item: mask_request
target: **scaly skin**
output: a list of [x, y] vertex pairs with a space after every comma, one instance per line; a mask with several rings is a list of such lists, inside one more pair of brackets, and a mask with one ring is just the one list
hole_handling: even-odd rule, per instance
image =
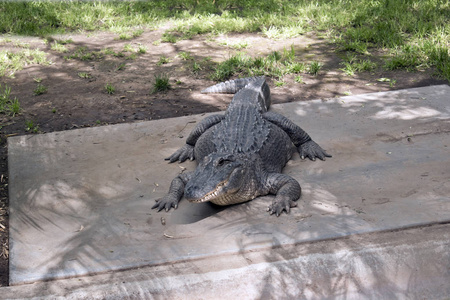
[[184, 146], [167, 158], [171, 163], [176, 161], [195, 160], [199, 162], [195, 171], [180, 174], [173, 180], [168, 194], [157, 201], [153, 208], [158, 210], [176, 208], [183, 195], [190, 201], [198, 203], [209, 201], [218, 205], [227, 205], [244, 202], [262, 195], [272, 194], [277, 195], [268, 209], [269, 213], [279, 215], [284, 211], [289, 212], [301, 195], [301, 188], [298, 182], [290, 176], [280, 173], [291, 156], [294, 145], [303, 160], [306, 156], [313, 161], [317, 158], [323, 160], [331, 156], [312, 140], [306, 132], [282, 115], [267, 111], [270, 105], [270, 91], [264, 77], [253, 77], [224, 82], [205, 89], [202, 93], [236, 93], [224, 115], [211, 115], [200, 122], [189, 135]]

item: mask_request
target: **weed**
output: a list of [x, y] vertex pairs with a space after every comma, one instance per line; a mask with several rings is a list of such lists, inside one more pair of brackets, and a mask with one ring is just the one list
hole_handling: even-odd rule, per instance
[[1, 83], [0, 85], [0, 113], [7, 114], [11, 114], [13, 117], [20, 112], [20, 104], [17, 98], [11, 99], [10, 94], [11, 90], [9, 86], [5, 85], [6, 86], [2, 89]]
[[132, 34], [133, 38], [135, 38], [141, 36], [144, 32], [144, 30], [142, 29], [139, 29], [135, 30]]
[[189, 52], [179, 52], [177, 56], [181, 58], [183, 60], [192, 60], [193, 58]]
[[315, 76], [317, 76], [319, 72], [319, 71], [322, 67], [322, 64], [320, 62], [316, 61], [312, 61], [309, 66], [309, 73]]
[[155, 75], [155, 82], [151, 91], [151, 93], [154, 93], [166, 91], [170, 89], [171, 87], [169, 81], [169, 76], [166, 74], [157, 74], [159, 75]]
[[105, 55], [115, 55], [116, 53], [115, 51], [109, 48], [105, 48], [100, 51]]
[[348, 76], [352, 76], [357, 72], [370, 71], [374, 70], [377, 66], [377, 64], [368, 59], [363, 60], [356, 57], [356, 55], [351, 54], [346, 57], [345, 61], [340, 64], [344, 66], [344, 67], [340, 69]]
[[120, 33], [119, 35], [119, 39], [122, 40], [129, 40], [133, 38], [132, 34], [126, 33]]
[[129, 60], [133, 60], [137, 58], [137, 54], [135, 53], [134, 53], [130, 55], [125, 59]]
[[34, 77], [33, 80], [38, 83], [41, 83], [43, 79], [39, 77]]
[[275, 81], [275, 86], [277, 87], [281, 87], [287, 84], [285, 83], [287, 82], [285, 82], [281, 80], [277, 80], [279, 81]]
[[125, 63], [121, 63], [116, 67], [116, 71], [124, 70], [126, 66], [126, 64]]
[[55, 114], [57, 112], [56, 108], [52, 108], [51, 112]]
[[130, 45], [132, 44], [125, 44], [123, 48], [123, 51], [126, 52], [134, 52], [134, 48]]
[[147, 51], [147, 47], [143, 45], [139, 45], [138, 49], [138, 53], [143, 54], [145, 54]]
[[248, 47], [249, 46], [248, 42], [244, 41], [230, 42], [232, 41], [227, 40], [225, 41], [219, 41], [218, 43], [219, 45], [223, 45], [230, 48], [238, 50], [244, 49]]
[[107, 93], [107, 94], [111, 95], [115, 93], [115, 88], [112, 84], [108, 83], [105, 85], [105, 89]]
[[68, 52], [68, 50], [66, 46], [56, 41], [54, 41], [51, 46], [51, 50], [62, 53]]
[[78, 75], [80, 78], [87, 79], [92, 78], [92, 75], [90, 73], [84, 72], [79, 72]]
[[15, 72], [21, 70], [25, 65], [34, 64], [38, 64], [47, 65], [51, 63], [46, 59], [47, 54], [37, 49], [32, 50], [28, 49], [22, 50], [13, 52], [8, 50], [0, 50], [0, 76], [14, 77]]
[[34, 89], [33, 93], [35, 96], [43, 94], [47, 92], [48, 88], [45, 86], [41, 84], [38, 84], [36, 88]]
[[177, 41], [177, 37], [175, 35], [168, 33], [164, 33], [161, 38], [161, 42], [166, 43], [176, 43]]
[[158, 66], [162, 66], [160, 65], [166, 64], [172, 61], [171, 60], [171, 59], [163, 55], [159, 58], [159, 59], [157, 63]]
[[195, 75], [196, 74], [201, 70], [203, 69], [199, 63], [195, 62], [193, 62], [192, 67], [192, 71]]
[[297, 77], [296, 75], [294, 79], [295, 81], [295, 82], [303, 84], [305, 83], [302, 76], [301, 75], [297, 75]]
[[25, 129], [27, 132], [36, 133], [39, 131], [39, 126], [35, 124], [34, 123], [32, 120], [26, 120], [25, 123]]

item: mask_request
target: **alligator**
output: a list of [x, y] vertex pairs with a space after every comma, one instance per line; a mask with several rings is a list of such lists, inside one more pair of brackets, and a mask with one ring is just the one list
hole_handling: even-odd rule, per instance
[[184, 196], [188, 201], [198, 203], [209, 201], [218, 205], [229, 205], [248, 201], [262, 195], [275, 194], [274, 200], [267, 210], [271, 214], [278, 216], [283, 212], [289, 213], [291, 208], [297, 206], [296, 202], [301, 196], [301, 185], [293, 178], [281, 172], [295, 150], [294, 145], [302, 159], [308, 158], [314, 161], [317, 158], [323, 160], [330, 155], [311, 139], [306, 132], [287, 118], [277, 113], [268, 111], [271, 101], [269, 88], [264, 76], [225, 81], [205, 89], [201, 93], [228, 93], [235, 94], [225, 113], [210, 115], [197, 124], [186, 140], [186, 144], [166, 159], [171, 163], [178, 161], [183, 162], [188, 159], [198, 161], [195, 171], [181, 173], [172, 181], [167, 195], [156, 201], [152, 208], [169, 211], [172, 207], [176, 209], [180, 200]]

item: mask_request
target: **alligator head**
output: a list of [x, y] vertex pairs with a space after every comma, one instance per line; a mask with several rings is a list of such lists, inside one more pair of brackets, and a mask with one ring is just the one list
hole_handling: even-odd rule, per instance
[[[198, 203], [210, 201], [215, 204], [222, 205], [228, 205], [254, 199], [257, 195], [255, 186], [257, 183], [255, 176], [255, 167], [251, 160], [242, 154], [228, 154], [214, 153], [205, 157], [199, 164], [193, 176], [186, 185], [184, 195], [188, 201]], [[248, 192], [253, 190], [253, 194]]]

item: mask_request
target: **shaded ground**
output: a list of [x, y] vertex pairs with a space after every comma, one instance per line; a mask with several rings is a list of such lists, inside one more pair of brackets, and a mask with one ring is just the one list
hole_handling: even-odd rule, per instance
[[[105, 33], [84, 34], [52, 38], [59, 40], [68, 39], [72, 40], [66, 47], [69, 52], [63, 53], [51, 49], [51, 43], [43, 43], [42, 39], [8, 37], [13, 41], [29, 44], [30, 48], [38, 48], [47, 53], [51, 65], [30, 65], [15, 73], [15, 78], [2, 77], [1, 82], [11, 87], [11, 95], [19, 100], [22, 111], [14, 117], [1, 115], [0, 148], [0, 206], [1, 210], [0, 227], [2, 250], [0, 254], [0, 285], [7, 285], [8, 279], [8, 185], [7, 151], [6, 140], [8, 136], [56, 131], [126, 122], [166, 118], [224, 110], [231, 97], [227, 95], [200, 95], [200, 90], [214, 83], [207, 78], [217, 63], [226, 59], [238, 51], [242, 51], [254, 56], [266, 55], [274, 51], [280, 51], [294, 45], [298, 61], [309, 63], [312, 59], [321, 62], [323, 66], [318, 75], [302, 74], [303, 83], [295, 82], [295, 75], [284, 76], [285, 86], [275, 87], [273, 80], [269, 79], [274, 103], [281, 103], [391, 90], [447, 83], [432, 76], [432, 72], [385, 71], [381, 67], [373, 72], [359, 73], [352, 77], [347, 76], [340, 70], [343, 54], [336, 51], [333, 45], [311, 34], [292, 39], [274, 41], [257, 34], [246, 34], [223, 36], [203, 36], [174, 43], [157, 43], [163, 33], [163, 29], [156, 31], [146, 31], [140, 36], [131, 40], [119, 40], [115, 34]], [[172, 89], [163, 93], [151, 93], [156, 74], [169, 74]], [[223, 45], [223, 41], [233, 44], [245, 41], [248, 45], [247, 49], [237, 50]], [[7, 42], [0, 45], [1, 49], [20, 50], [21, 46], [14, 42]], [[48, 88], [45, 93], [36, 96], [33, 92], [40, 83]], [[178, 56], [183, 51], [191, 53], [193, 59], [184, 60]], [[108, 94], [104, 86], [109, 83], [115, 87], [114, 94]], [[162, 55], [170, 59], [169, 63], [159, 64]], [[137, 53], [138, 46], [147, 48], [145, 53]], [[373, 59], [380, 59], [383, 54], [379, 53]], [[391, 81], [378, 81], [386, 77]], [[83, 56], [90, 53], [99, 55]]]

